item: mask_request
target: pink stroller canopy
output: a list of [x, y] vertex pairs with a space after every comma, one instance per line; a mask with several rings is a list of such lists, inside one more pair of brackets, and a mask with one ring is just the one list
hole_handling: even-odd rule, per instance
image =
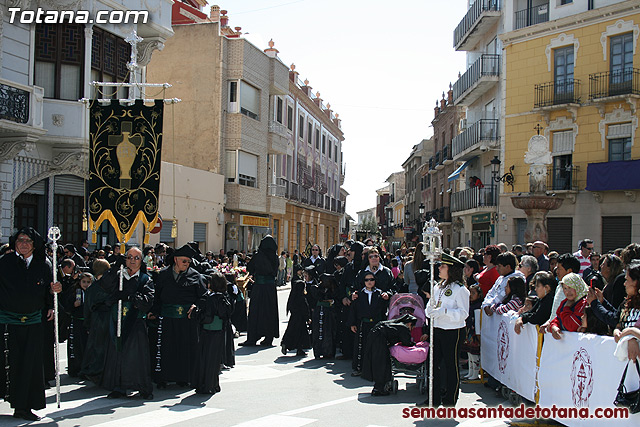
[[388, 320], [394, 319], [399, 317], [402, 315], [401, 310], [404, 308], [410, 308], [413, 315], [418, 318], [416, 325], [418, 328], [424, 325], [426, 321], [425, 307], [422, 299], [418, 295], [410, 293], [395, 294], [391, 297], [388, 316]]

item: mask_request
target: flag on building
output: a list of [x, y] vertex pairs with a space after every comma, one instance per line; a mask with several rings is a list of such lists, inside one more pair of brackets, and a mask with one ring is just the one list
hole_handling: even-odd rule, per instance
[[95, 244], [97, 231], [103, 221], [108, 220], [114, 229], [119, 242], [129, 241], [139, 222], [143, 222], [145, 229], [144, 243], [148, 243], [149, 233], [155, 226], [158, 216], [158, 209], [164, 100], [156, 100], [153, 106], [145, 106], [142, 100], [138, 100], [132, 105], [121, 105], [119, 101], [115, 100], [105, 106], [94, 100], [90, 110], [90, 157], [88, 190], [89, 196], [89, 224]]

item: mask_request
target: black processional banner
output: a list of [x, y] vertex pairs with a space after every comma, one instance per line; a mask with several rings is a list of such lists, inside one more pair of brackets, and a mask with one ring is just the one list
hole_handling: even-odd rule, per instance
[[90, 113], [89, 221], [89, 226], [93, 233], [93, 242], [96, 243], [96, 232], [104, 220], [108, 220], [113, 227], [120, 243], [130, 239], [139, 221], [145, 225], [144, 243], [148, 243], [149, 231], [154, 227], [158, 217], [158, 209], [164, 100], [155, 100], [154, 106], [145, 106], [142, 100], [136, 100], [132, 106], [122, 105], [114, 99], [109, 105], [102, 105], [94, 100]]

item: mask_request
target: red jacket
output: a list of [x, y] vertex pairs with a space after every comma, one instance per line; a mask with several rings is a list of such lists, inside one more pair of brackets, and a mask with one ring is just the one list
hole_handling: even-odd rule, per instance
[[584, 314], [585, 307], [587, 306], [587, 301], [584, 297], [570, 307], [566, 304], [568, 300], [564, 298], [557, 311], [557, 316], [550, 322], [549, 331], [555, 325], [562, 331], [576, 332], [582, 325], [582, 317]]

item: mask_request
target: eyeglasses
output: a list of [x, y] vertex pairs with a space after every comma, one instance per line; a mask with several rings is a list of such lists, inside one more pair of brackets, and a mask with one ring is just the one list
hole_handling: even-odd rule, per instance
[[373, 278], [366, 278], [365, 277], [364, 282], [375, 282], [375, 279]]
[[141, 257], [139, 256], [127, 256], [126, 259], [129, 260], [133, 260], [137, 261], [141, 260]]
[[315, 248], [313, 249], [311, 250], [313, 251], [319, 251], [319, 249]]
[[375, 254], [371, 254], [373, 255], [369, 255], [368, 258], [379, 258], [379, 255]]
[[17, 238], [16, 243], [25, 244], [32, 244], [33, 242], [33, 240], [31, 239], [26, 239], [22, 238], [24, 239], [18, 239]]
[[583, 248], [586, 249], [590, 251], [593, 251], [594, 249], [594, 247], [587, 247]]

